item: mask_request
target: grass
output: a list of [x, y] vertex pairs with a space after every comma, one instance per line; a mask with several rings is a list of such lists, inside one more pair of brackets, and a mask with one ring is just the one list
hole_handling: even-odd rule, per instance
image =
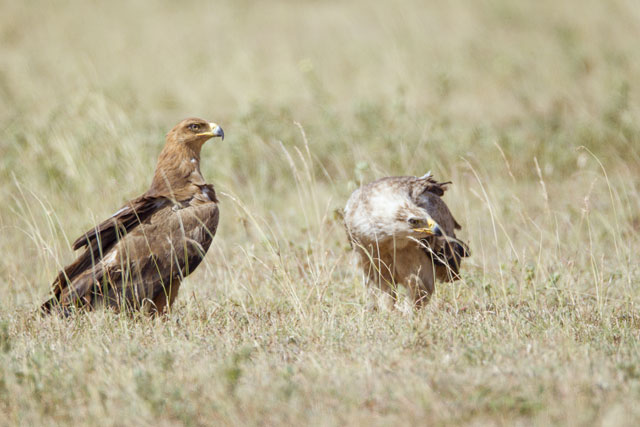
[[[636, 425], [640, 419], [640, 267], [640, 58], [637, 54], [640, 18], [634, 1], [448, 2], [363, 2], [181, 3], [83, 2], [71, 0], [63, 4], [1, 1], [0, 52], [0, 421], [2, 425], [345, 424]], [[204, 145], [202, 172], [221, 194], [221, 226], [204, 263], [184, 284], [170, 318], [160, 320], [100, 312], [63, 318], [34, 316], [57, 270], [73, 259], [69, 241], [148, 187], [166, 131], [182, 118], [194, 115], [218, 122], [228, 138]], [[473, 256], [462, 266], [463, 281], [438, 285], [429, 306], [414, 314], [366, 312], [364, 289], [337, 212], [357, 185], [385, 175], [423, 174], [454, 182], [445, 199], [463, 227], [460, 237], [469, 242]]]

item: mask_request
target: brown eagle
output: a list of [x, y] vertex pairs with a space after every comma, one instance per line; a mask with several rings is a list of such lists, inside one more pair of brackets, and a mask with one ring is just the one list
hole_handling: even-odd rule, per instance
[[434, 289], [435, 278], [445, 281], [459, 280], [460, 259], [469, 255], [468, 246], [456, 238], [455, 230], [461, 228], [442, 199], [449, 182], [438, 182], [428, 173], [421, 177], [386, 177], [368, 184], [354, 191], [347, 203], [344, 213], [344, 218], [348, 236], [355, 251], [359, 254], [369, 294], [376, 294], [375, 289], [380, 290], [384, 306], [392, 306], [397, 297], [397, 285], [407, 286], [416, 306], [421, 306], [427, 302]]
[[202, 145], [212, 137], [224, 137], [223, 131], [217, 124], [192, 117], [179, 123], [167, 134], [166, 143], [159, 157], [152, 182], [148, 191], [127, 203], [108, 219], [86, 232], [73, 243], [73, 250], [84, 248], [80, 256], [71, 264], [60, 271], [52, 285], [53, 296], [41, 306], [42, 311], [49, 312], [57, 308], [66, 313], [70, 307], [92, 309], [102, 306], [120, 310], [142, 310], [148, 314], [167, 312], [176, 297], [182, 279], [195, 270], [208, 250], [216, 231], [219, 218], [218, 202], [213, 186], [205, 181], [200, 170], [200, 154]]

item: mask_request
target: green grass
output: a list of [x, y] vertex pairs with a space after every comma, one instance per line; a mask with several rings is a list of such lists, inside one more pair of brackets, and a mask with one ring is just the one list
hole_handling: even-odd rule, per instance
[[[0, 2], [0, 334], [0, 425], [96, 424], [109, 425], [313, 424], [636, 425], [640, 420], [640, 95], [640, 15], [634, 1], [513, 2], [505, 0], [473, 2], [289, 2], [221, 4], [197, 1], [174, 3]], [[166, 132], [182, 118], [195, 115], [221, 123], [228, 138], [203, 146], [202, 170], [221, 196], [221, 223], [204, 264], [183, 285], [171, 316], [163, 321], [106, 312], [42, 318], [34, 315], [58, 269], [73, 259], [70, 241], [148, 187]], [[463, 281], [438, 285], [429, 306], [413, 315], [366, 311], [363, 284], [337, 212], [357, 185], [386, 175], [422, 175], [430, 169], [437, 178], [455, 182], [444, 198], [464, 228], [459, 236], [470, 244], [472, 255], [462, 267]]]

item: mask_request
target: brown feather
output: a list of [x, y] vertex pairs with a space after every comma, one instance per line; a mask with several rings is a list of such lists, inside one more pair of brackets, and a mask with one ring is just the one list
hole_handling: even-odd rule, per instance
[[192, 273], [201, 262], [211, 243], [216, 231], [219, 216], [217, 203], [197, 203], [176, 210], [173, 206], [169, 205], [158, 211], [146, 222], [138, 226], [117, 243], [100, 261], [83, 271], [58, 292], [56, 296], [43, 305], [45, 312], [57, 306], [64, 308], [74, 306], [92, 309], [101, 306], [108, 306], [117, 310], [128, 309], [143, 309], [150, 312], [162, 312], [175, 297], [182, 279]]
[[414, 200], [416, 199], [425, 192], [430, 192], [439, 196], [443, 196], [447, 189], [447, 185], [451, 184], [451, 181], [445, 182], [439, 182], [437, 181], [429, 175], [419, 178], [410, 177], [414, 179], [411, 185], [412, 191], [411, 195]]
[[[455, 232], [460, 226], [442, 198], [450, 182], [438, 182], [428, 174], [421, 177], [403, 176], [381, 178], [354, 191], [348, 201], [344, 211], [344, 224], [352, 247], [360, 256], [360, 263], [370, 290], [377, 289], [383, 297], [397, 297], [396, 287], [399, 283], [407, 287], [417, 306], [424, 305], [433, 291], [436, 278], [445, 281], [459, 280], [461, 258], [468, 255], [468, 247], [456, 238]], [[437, 224], [428, 235], [423, 231], [430, 222]]]
[[[177, 125], [168, 133], [165, 145], [159, 157], [151, 187], [143, 195], [128, 202], [111, 217], [85, 233], [72, 244], [74, 250], [84, 247], [84, 252], [72, 263], [59, 272], [52, 285], [53, 297], [41, 306], [46, 313], [58, 304], [64, 307], [73, 305], [93, 308], [99, 301], [111, 306], [116, 300], [118, 308], [123, 304], [129, 307], [140, 307], [145, 298], [155, 302], [163, 310], [175, 300], [180, 280], [194, 270], [206, 252], [216, 231], [218, 220], [217, 198], [213, 186], [205, 182], [199, 168], [201, 147], [212, 135], [194, 131], [192, 126], [209, 127], [209, 123], [200, 119], [186, 119]], [[164, 300], [160, 297], [159, 288], [170, 291]]]
[[129, 202], [119, 210], [111, 217], [95, 227], [87, 231], [84, 235], [80, 237], [73, 243], [72, 248], [77, 250], [84, 246], [93, 246], [97, 242], [102, 251], [106, 251], [117, 239], [119, 235], [126, 234], [126, 232], [138, 225], [159, 208], [169, 203], [167, 199], [163, 197], [152, 197], [144, 195]]

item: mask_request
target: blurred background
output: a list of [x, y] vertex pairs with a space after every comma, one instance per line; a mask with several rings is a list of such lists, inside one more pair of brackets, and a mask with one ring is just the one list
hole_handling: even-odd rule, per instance
[[436, 178], [455, 182], [446, 197], [475, 253], [466, 272], [486, 284], [499, 277], [504, 291], [504, 274], [516, 262], [517, 277], [530, 273], [545, 278], [563, 273], [569, 263], [580, 268], [562, 276], [563, 283], [592, 293], [594, 280], [611, 284], [614, 292], [628, 297], [637, 259], [640, 197], [639, 67], [640, 9], [633, 0], [517, 2], [490, 0], [475, 2], [365, 1], [181, 2], [3, 1], [0, 31], [0, 252], [2, 307], [30, 306], [45, 296], [54, 270], [73, 259], [68, 242], [148, 187], [166, 132], [183, 117], [198, 116], [220, 123], [229, 137], [204, 146], [202, 171], [222, 195], [221, 225], [210, 262], [213, 274], [226, 280], [207, 280], [205, 288], [228, 293], [247, 280], [233, 276], [239, 259], [288, 249], [320, 268], [330, 258], [338, 268], [323, 279], [352, 290], [353, 268], [342, 261], [347, 247], [338, 215], [351, 191], [364, 182], [387, 175], [421, 175], [431, 170]]
[[[0, 414], [0, 424], [237, 425], [439, 425], [472, 423], [486, 425], [637, 425], [640, 418], [640, 310], [640, 8], [637, 0], [319, 1], [0, 1]], [[87, 316], [37, 318], [33, 311], [48, 295], [55, 272], [75, 258], [69, 242], [148, 188], [167, 130], [189, 115], [219, 122], [227, 136], [203, 146], [201, 172], [219, 193], [221, 216], [218, 232], [203, 264], [185, 281], [169, 318], [155, 321], [101, 311]], [[462, 263], [462, 281], [438, 285], [429, 305], [415, 314], [365, 312], [365, 291], [342, 226], [341, 211], [350, 193], [361, 184], [387, 175], [422, 175], [430, 170], [438, 180], [453, 181], [444, 198], [463, 228], [457, 236], [470, 244], [472, 255]]]

